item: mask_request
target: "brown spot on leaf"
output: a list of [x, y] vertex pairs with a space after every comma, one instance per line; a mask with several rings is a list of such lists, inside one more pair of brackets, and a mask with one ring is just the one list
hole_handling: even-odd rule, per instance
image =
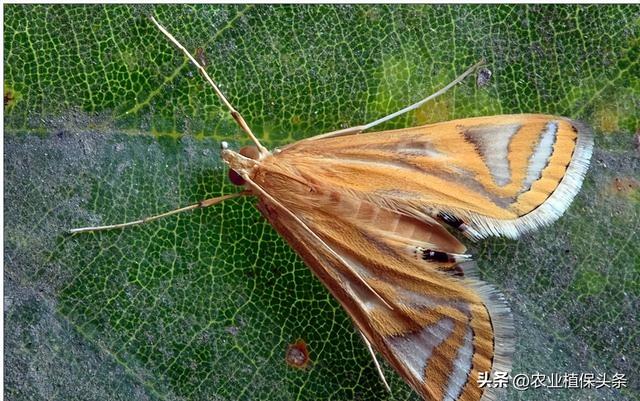
[[4, 105], [5, 107], [9, 107], [13, 106], [14, 103], [15, 105], [15, 95], [14, 91], [9, 88], [5, 87], [4, 90]]
[[306, 343], [301, 338], [294, 343], [288, 345], [286, 352], [285, 360], [287, 364], [295, 368], [300, 369], [305, 369], [308, 365], [310, 361], [309, 354]]
[[634, 178], [630, 177], [616, 177], [613, 181], [612, 186], [615, 193], [622, 195], [627, 196], [636, 191], [640, 188], [640, 181]]

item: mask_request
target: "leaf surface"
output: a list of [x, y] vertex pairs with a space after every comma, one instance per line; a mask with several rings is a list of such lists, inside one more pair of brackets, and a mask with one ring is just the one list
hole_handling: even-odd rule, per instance
[[[372, 121], [433, 93], [482, 57], [492, 74], [485, 86], [469, 79], [441, 98], [380, 128], [394, 128], [472, 116], [527, 112], [560, 114], [586, 121], [596, 131], [596, 149], [584, 188], [566, 215], [553, 226], [518, 241], [492, 239], [473, 246], [484, 278], [503, 291], [514, 310], [518, 340], [513, 373], [626, 373], [627, 389], [541, 389], [509, 392], [511, 400], [631, 400], [640, 398], [637, 312], [640, 305], [640, 198], [638, 134], [640, 123], [640, 8], [636, 5], [601, 6], [503, 5], [338, 6], [328, 5], [231, 6], [6, 5], [4, 26], [5, 266], [5, 395], [11, 399], [288, 400], [417, 399], [387, 364], [384, 368], [394, 393], [386, 394], [367, 352], [344, 311], [255, 210], [251, 200], [237, 200], [130, 229], [74, 236], [63, 235], [67, 228], [132, 220], [236, 190], [228, 181], [217, 150], [223, 138], [236, 147], [247, 141], [194, 68], [145, 18], [151, 12], [193, 52], [200, 48], [210, 73], [264, 143], [272, 147], [331, 130]], [[300, 339], [307, 344], [311, 361], [306, 369], [294, 369], [285, 362], [286, 349]]]

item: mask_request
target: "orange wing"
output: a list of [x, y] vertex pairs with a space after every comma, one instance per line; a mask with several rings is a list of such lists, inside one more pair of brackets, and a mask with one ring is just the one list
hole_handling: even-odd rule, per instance
[[593, 145], [592, 133], [584, 125], [566, 118], [546, 115], [521, 114], [463, 119], [412, 128], [329, 138], [309, 139], [286, 146], [272, 158], [264, 160], [266, 164], [274, 160], [290, 165], [298, 174], [311, 182], [321, 183], [351, 196], [419, 218], [433, 217], [460, 228], [472, 239], [493, 235], [503, 235], [514, 238], [521, 234], [551, 223], [563, 214], [580, 188], [589, 163]]
[[474, 401], [490, 398], [494, 389], [479, 388], [477, 380], [480, 372], [509, 371], [513, 342], [511, 316], [500, 295], [489, 286], [475, 279], [457, 276], [459, 268], [469, 264], [464, 246], [434, 219], [419, 220], [305, 180], [286, 165], [274, 162], [268, 168], [258, 167], [251, 178], [251, 186], [260, 199], [258, 208], [339, 301], [374, 348], [386, 358], [410, 385], [427, 401], [453, 400]]

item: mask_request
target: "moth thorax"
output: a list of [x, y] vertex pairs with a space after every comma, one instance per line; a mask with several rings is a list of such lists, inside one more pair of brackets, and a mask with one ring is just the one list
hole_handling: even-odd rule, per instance
[[[260, 153], [256, 146], [245, 146], [240, 149], [238, 153], [241, 155], [254, 160], [259, 160]], [[230, 180], [234, 185], [241, 186], [245, 185], [245, 180], [238, 173], [232, 169], [230, 169], [228, 175]]]

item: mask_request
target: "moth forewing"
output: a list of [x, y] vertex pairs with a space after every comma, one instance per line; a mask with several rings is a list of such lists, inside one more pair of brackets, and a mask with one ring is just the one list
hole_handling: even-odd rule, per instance
[[513, 238], [551, 223], [561, 216], [578, 192], [589, 164], [593, 145], [592, 133], [584, 124], [562, 117], [547, 115], [518, 114], [463, 119], [397, 130], [351, 135], [347, 143], [344, 138], [324, 138], [310, 142], [301, 141], [285, 147], [277, 157], [286, 160], [303, 175], [312, 176], [332, 187], [398, 212], [422, 218], [435, 218], [459, 228], [468, 236], [475, 239], [493, 235], [501, 235]]

